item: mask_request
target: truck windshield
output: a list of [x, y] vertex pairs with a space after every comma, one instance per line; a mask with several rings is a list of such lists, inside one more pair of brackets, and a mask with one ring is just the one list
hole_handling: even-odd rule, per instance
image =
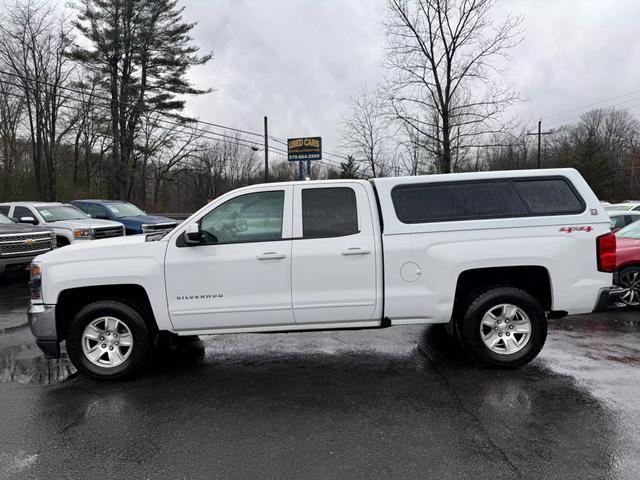
[[106, 206], [113, 215], [117, 218], [129, 217], [134, 216], [142, 216], [146, 213], [134, 205], [130, 203], [114, 203], [112, 204], [107, 204]]
[[616, 236], [623, 238], [640, 239], [640, 221], [631, 224], [616, 233]]
[[44, 207], [37, 207], [37, 210], [46, 222], [53, 222], [67, 220], [88, 219], [87, 215], [75, 207], [71, 206], [48, 206]]
[[0, 214], [0, 224], [12, 224], [13, 222], [8, 218], [2, 214]]

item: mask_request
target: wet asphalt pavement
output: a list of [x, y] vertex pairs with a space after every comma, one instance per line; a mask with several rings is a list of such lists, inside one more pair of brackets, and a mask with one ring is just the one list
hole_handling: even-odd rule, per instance
[[438, 327], [398, 327], [382, 330], [209, 337], [185, 350], [169, 352], [142, 378], [124, 383], [100, 383], [76, 374], [66, 360], [46, 361], [40, 355], [27, 328], [20, 326], [29, 300], [25, 282], [16, 278], [0, 281], [0, 396], [2, 411], [0, 442], [0, 477], [10, 479], [160, 478], [281, 479], [414, 479], [639, 479], [640, 471], [640, 311], [627, 311], [552, 321], [548, 341], [541, 355], [532, 364], [515, 371], [496, 371], [472, 367]]

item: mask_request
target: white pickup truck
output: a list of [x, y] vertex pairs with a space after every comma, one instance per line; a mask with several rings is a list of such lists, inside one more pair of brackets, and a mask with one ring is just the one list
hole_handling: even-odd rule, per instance
[[342, 180], [262, 184], [236, 190], [217, 198], [167, 235], [148, 235], [81, 243], [37, 257], [32, 266], [32, 303], [29, 313], [30, 325], [40, 347], [48, 357], [60, 356], [60, 342], [65, 339], [68, 356], [79, 370], [98, 378], [120, 378], [135, 373], [147, 362], [161, 332], [184, 336], [247, 332], [278, 332], [325, 329], [374, 328], [412, 324], [445, 324], [474, 360], [493, 367], [516, 367], [532, 360], [544, 346], [548, 319], [605, 308], [612, 289], [616, 245], [607, 214], [583, 178], [573, 169], [476, 173], [376, 179], [370, 181]]

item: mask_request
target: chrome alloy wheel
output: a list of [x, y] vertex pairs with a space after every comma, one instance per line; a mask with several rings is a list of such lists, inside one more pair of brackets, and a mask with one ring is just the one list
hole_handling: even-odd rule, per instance
[[123, 321], [113, 317], [107, 316], [95, 319], [86, 326], [82, 335], [82, 350], [87, 359], [95, 365], [105, 368], [111, 368], [119, 366], [127, 360], [131, 353], [133, 345], [133, 337], [129, 328]]
[[494, 353], [507, 355], [516, 353], [524, 348], [531, 338], [531, 322], [527, 314], [520, 308], [511, 304], [501, 304], [491, 307], [483, 317], [480, 326], [480, 332], [482, 340], [486, 347]]
[[620, 300], [627, 306], [640, 306], [640, 269], [634, 268], [622, 271], [619, 280], [620, 285], [624, 290], [619, 295]]

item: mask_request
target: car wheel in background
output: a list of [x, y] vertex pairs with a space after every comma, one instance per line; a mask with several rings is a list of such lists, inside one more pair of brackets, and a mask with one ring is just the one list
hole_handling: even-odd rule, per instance
[[624, 289], [623, 293], [619, 294], [619, 298], [626, 306], [635, 307], [640, 306], [640, 266], [632, 266], [622, 269], [619, 273], [619, 285]]
[[66, 237], [62, 236], [57, 236], [56, 239], [57, 248], [58, 248], [69, 245], [70, 243], [68, 239]]

